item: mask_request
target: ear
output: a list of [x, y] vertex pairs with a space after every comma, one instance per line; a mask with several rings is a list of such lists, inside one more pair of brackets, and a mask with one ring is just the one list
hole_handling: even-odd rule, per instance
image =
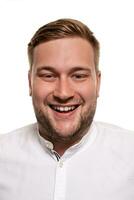
[[98, 71], [96, 73], [97, 84], [97, 88], [96, 93], [97, 91], [97, 97], [99, 97], [100, 86], [101, 82], [101, 73], [102, 72]]
[[31, 79], [32, 75], [31, 74], [31, 70], [29, 70], [28, 73], [28, 77], [29, 89], [29, 95], [32, 96], [32, 86]]

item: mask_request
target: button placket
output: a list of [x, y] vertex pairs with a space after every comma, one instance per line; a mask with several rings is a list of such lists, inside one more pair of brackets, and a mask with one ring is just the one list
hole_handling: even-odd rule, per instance
[[57, 164], [56, 172], [55, 183], [54, 199], [55, 200], [65, 200], [65, 196], [66, 182], [66, 171], [65, 162], [64, 164], [61, 158]]

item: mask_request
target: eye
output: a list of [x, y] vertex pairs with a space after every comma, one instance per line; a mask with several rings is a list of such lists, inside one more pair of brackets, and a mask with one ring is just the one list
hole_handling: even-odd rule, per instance
[[87, 79], [87, 78], [89, 75], [85, 73], [75, 73], [77, 74], [73, 74], [72, 77], [73, 79], [77, 81], [78, 79], [78, 81], [82, 81], [86, 79]]
[[56, 77], [56, 75], [52, 73], [43, 73], [39, 74], [39, 76], [40, 77], [45, 81], [50, 82], [55, 81]]

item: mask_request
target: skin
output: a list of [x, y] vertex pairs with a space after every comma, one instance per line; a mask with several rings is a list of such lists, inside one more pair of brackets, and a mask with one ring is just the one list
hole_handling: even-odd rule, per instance
[[[56, 151], [61, 155], [71, 146], [81, 140], [81, 139], [87, 132], [92, 122], [96, 108], [97, 97], [99, 96], [100, 80], [100, 72], [96, 72], [95, 67], [94, 58], [94, 54], [93, 49], [89, 42], [84, 39], [77, 37], [72, 38], [66, 38], [54, 40], [40, 44], [34, 49], [32, 70], [29, 73], [29, 85], [30, 95], [32, 96], [33, 104], [37, 120], [39, 127], [39, 131], [42, 137], [52, 142]], [[58, 112], [54, 110], [51, 106], [56, 106], [61, 107], [72, 106], [77, 107], [75, 110], [67, 112]]]

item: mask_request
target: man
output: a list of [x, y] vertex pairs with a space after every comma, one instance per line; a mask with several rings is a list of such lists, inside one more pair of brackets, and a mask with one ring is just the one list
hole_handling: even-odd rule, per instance
[[61, 19], [45, 25], [37, 31], [31, 40], [28, 46], [28, 53], [30, 66], [29, 75], [29, 90], [32, 97], [33, 105], [37, 120], [37, 124], [30, 125], [15, 131], [11, 133], [0, 136], [0, 200], [71, 200], [99, 200], [134, 200], [134, 161], [133, 157], [134, 151], [134, 135], [130, 132], [109, 124], [94, 122], [93, 120], [96, 108], [97, 99], [99, 95], [99, 91], [101, 74], [98, 67], [99, 61], [99, 43], [93, 34], [86, 25], [76, 20], [68, 19]]

